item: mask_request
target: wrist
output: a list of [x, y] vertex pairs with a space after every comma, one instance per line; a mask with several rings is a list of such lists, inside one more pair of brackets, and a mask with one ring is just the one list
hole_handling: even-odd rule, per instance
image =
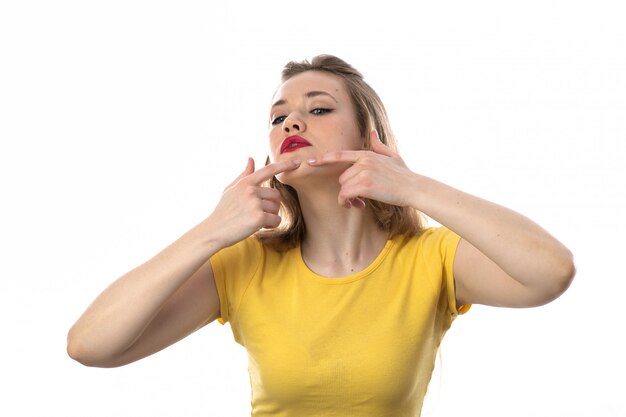
[[418, 210], [419, 211], [424, 212], [425, 204], [428, 200], [427, 195], [431, 186], [432, 179], [419, 174], [415, 174], [411, 177], [408, 189], [409, 189], [408, 201], [407, 205]]
[[183, 237], [192, 250], [196, 249], [202, 253], [212, 255], [228, 245], [225, 238], [219, 234], [220, 228], [215, 226], [213, 219], [209, 216], [187, 232]]

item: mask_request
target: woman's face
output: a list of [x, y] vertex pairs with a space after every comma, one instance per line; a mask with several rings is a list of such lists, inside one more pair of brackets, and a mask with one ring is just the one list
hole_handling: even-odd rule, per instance
[[345, 86], [340, 78], [331, 74], [317, 71], [307, 71], [293, 77], [280, 86], [273, 99], [273, 104], [270, 110], [270, 124], [269, 133], [271, 162], [296, 159], [303, 161], [299, 169], [283, 173], [278, 179], [289, 184], [288, 177], [300, 176], [306, 173], [341, 173], [347, 168], [346, 164], [339, 164], [322, 167], [312, 167], [305, 163], [308, 158], [322, 155], [330, 151], [362, 149], [363, 139], [360, 135], [356, 120], [355, 110]]

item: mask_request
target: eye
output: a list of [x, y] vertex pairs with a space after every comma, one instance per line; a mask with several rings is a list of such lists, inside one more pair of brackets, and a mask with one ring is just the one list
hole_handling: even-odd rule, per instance
[[279, 116], [275, 118], [271, 121], [271, 123], [272, 125], [276, 125], [282, 123], [286, 118], [286, 116]]
[[330, 113], [334, 110], [330, 109], [322, 108], [316, 108], [311, 111], [311, 114], [317, 115], [321, 115], [325, 114]]

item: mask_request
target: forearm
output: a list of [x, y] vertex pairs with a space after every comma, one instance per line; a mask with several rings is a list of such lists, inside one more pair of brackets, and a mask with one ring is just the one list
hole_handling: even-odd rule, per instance
[[223, 246], [218, 239], [212, 238], [211, 225], [204, 221], [186, 233], [151, 259], [122, 276], [114, 282], [96, 298], [70, 330], [68, 337], [68, 350], [73, 350], [77, 354], [90, 357], [104, 357], [118, 355], [131, 346], [140, 336], [172, 294], [215, 253]]
[[542, 286], [562, 277], [566, 279], [572, 275], [573, 261], [569, 250], [542, 228], [529, 219], [511, 210], [480, 198], [473, 196], [429, 178], [417, 175], [413, 179], [413, 199], [411, 205], [444, 226], [448, 227], [483, 253], [511, 277], [526, 286]]
[[[280, 193], [276, 190], [263, 187], [263, 183], [277, 174], [297, 168], [300, 163], [291, 161], [269, 164], [255, 172], [253, 159], [249, 158], [244, 172], [226, 188], [218, 204], [210, 216], [147, 262], [124, 275], [107, 288], [89, 307], [68, 333], [68, 352], [72, 358], [81, 358], [81, 362], [100, 364], [118, 363], [121, 353], [128, 353], [130, 348], [138, 346], [139, 338], [146, 333], [146, 328], [157, 318], [171, 322], [159, 331], [160, 341], [151, 341], [148, 351], [171, 344], [198, 324], [196, 319], [204, 319], [204, 314], [217, 314], [219, 307], [219, 299], [211, 278], [211, 267], [202, 268], [213, 254], [250, 236], [263, 227], [277, 227], [280, 223]], [[193, 284], [195, 277], [208, 295], [194, 302], [193, 294], [185, 293], [179, 298], [174, 296], [178, 289], [185, 290], [184, 283]], [[208, 276], [204, 282], [204, 270]], [[180, 315], [188, 317], [181, 321]]]

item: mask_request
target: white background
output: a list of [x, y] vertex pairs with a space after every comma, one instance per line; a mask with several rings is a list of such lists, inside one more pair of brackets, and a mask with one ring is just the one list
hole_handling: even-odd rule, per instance
[[1, 387], [0, 416], [249, 416], [250, 391], [245, 351], [233, 341], [229, 327], [214, 323], [158, 355], [119, 369], [83, 368], [65, 354], [65, 334], [93, 298], [115, 278], [148, 259], [210, 213], [225, 186], [244, 169], [248, 155], [264, 163], [268, 106], [283, 64], [322, 53], [337, 54], [360, 70], [385, 101], [405, 160], [413, 170], [525, 213], [563, 241], [575, 254], [579, 274], [564, 296], [543, 308], [516, 310], [477, 306], [456, 321], [445, 340], [423, 416], [626, 416], [623, 302], [625, 292], [623, 236], [626, 231], [624, 169], [626, 130], [626, 15], [617, 1], [445, 1], [416, 3], [315, 1], [309, 2], [20, 1], [4, 1], [0, 7], [0, 253]]

